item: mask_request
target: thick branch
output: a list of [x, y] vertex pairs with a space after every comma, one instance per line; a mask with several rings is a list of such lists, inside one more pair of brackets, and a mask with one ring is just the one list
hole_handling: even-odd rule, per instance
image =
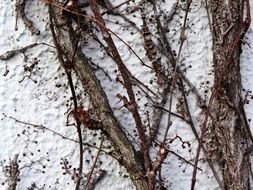
[[[118, 121], [114, 115], [107, 98], [105, 93], [96, 77], [94, 72], [91, 67], [87, 58], [83, 55], [82, 50], [78, 48], [76, 52], [74, 63], [74, 68], [88, 95], [89, 95], [91, 104], [92, 104], [96, 115], [101, 122], [103, 127], [103, 131], [107, 136], [111, 142], [114, 147], [116, 152], [122, 157], [122, 165], [126, 167], [127, 171], [128, 171], [133, 182], [137, 189], [143, 190], [147, 190], [147, 182], [145, 177], [143, 165], [131, 143], [122, 129], [121, 125]], [[58, 42], [64, 50], [64, 55], [70, 58], [73, 56], [75, 49], [75, 45], [76, 37], [75, 32], [71, 26], [71, 24], [65, 25], [60, 25], [60, 23], [69, 23], [69, 19], [63, 15], [61, 9], [50, 7], [54, 18], [54, 24], [53, 28], [57, 33], [57, 40]]]

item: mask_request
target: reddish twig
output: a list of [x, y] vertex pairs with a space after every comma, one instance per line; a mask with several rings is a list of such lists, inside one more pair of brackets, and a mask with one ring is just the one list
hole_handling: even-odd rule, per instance
[[[177, 80], [178, 75], [177, 77], [178, 66], [181, 55], [182, 48], [184, 43], [186, 39], [185, 33], [186, 29], [186, 24], [188, 16], [190, 6], [192, 1], [191, 0], [187, 0], [186, 3], [186, 8], [184, 18], [183, 25], [181, 30], [180, 39], [180, 43], [178, 51], [177, 56], [176, 62], [174, 67], [174, 71], [172, 75], [172, 83], [171, 88], [173, 88], [173, 86]], [[172, 90], [171, 93], [169, 101], [169, 105], [168, 124], [165, 132], [164, 137], [163, 143], [165, 143], [168, 132], [171, 125], [171, 112], [173, 96]], [[154, 5], [154, 0], [153, 3]]]
[[85, 18], [89, 19], [89, 20], [94, 22], [100, 26], [101, 27], [105, 28], [108, 32], [108, 33], [110, 32], [111, 33], [117, 38], [124, 44], [128, 47], [128, 48], [137, 58], [141, 63], [144, 67], [145, 66], [150, 69], [154, 69], [153, 68], [144, 63], [144, 62], [133, 49], [129, 44], [128, 44], [120, 37], [114, 32], [105, 26], [104, 23], [99, 22], [101, 21], [96, 20], [96, 18], [88, 16], [78, 12], [74, 11], [71, 10], [56, 3], [50, 2], [46, 0], [41, 0], [44, 2], [52, 6], [54, 6], [58, 8], [68, 12], [76, 15], [77, 16], [85, 17]]
[[[105, 23], [99, 11], [96, 1], [92, 0], [94, 1], [90, 1], [90, 6], [92, 10], [95, 17], [95, 21], [98, 25], [102, 33], [103, 38], [106, 43], [107, 43], [108, 47], [110, 50], [114, 60], [118, 67], [123, 79], [125, 88], [126, 88], [129, 99], [128, 103], [128, 107], [132, 108], [128, 110], [131, 112], [136, 124], [136, 128], [138, 132], [139, 136], [141, 149], [144, 159], [144, 165], [146, 172], [150, 171], [152, 166], [151, 165], [151, 161], [148, 148], [147, 145], [147, 138], [143, 128], [141, 118], [138, 111], [137, 104], [132, 86], [133, 85], [130, 78], [128, 71], [122, 60], [114, 43], [107, 27], [105, 27]], [[155, 176], [148, 176], [148, 186], [149, 190], [150, 190], [154, 189], [155, 183]]]
[[[174, 68], [173, 78], [171, 88], [172, 88], [175, 81], [179, 80], [179, 84], [181, 87], [181, 93], [184, 99], [184, 108], [188, 116], [187, 121], [189, 123], [194, 135], [198, 141], [199, 143], [199, 137], [196, 129], [192, 120], [191, 114], [189, 108], [187, 99], [184, 91], [184, 87], [183, 80], [189, 85], [191, 89], [197, 97], [198, 101], [198, 103], [202, 106], [206, 105], [205, 104], [201, 97], [196, 89], [184, 75], [181, 71], [178, 66], [179, 64], [180, 56], [185, 39], [186, 41], [185, 33], [186, 27], [186, 23], [188, 15], [191, 2], [191, 0], [187, 0], [186, 5], [185, 14], [183, 24], [181, 31], [180, 40], [180, 44], [176, 60], [174, 60], [170, 46], [166, 36], [165, 29], [163, 28], [159, 18], [159, 14], [157, 12], [156, 4], [154, 0], [152, 0], [153, 8], [155, 15], [157, 26], [158, 33], [160, 37], [160, 38], [165, 45], [164, 48], [166, 51], [166, 56], [171, 62]], [[222, 189], [223, 185], [217, 173], [211, 160], [207, 159], [207, 161], [218, 183]], [[172, 114], [171, 110], [172, 100], [172, 93], [169, 100], [169, 109], [165, 111], [169, 111], [168, 121], [168, 125], [166, 131], [166, 133], [168, 133], [171, 124], [170, 119], [170, 115]], [[206, 149], [202, 146], [205, 155], [207, 155], [207, 153]], [[167, 134], [166, 134], [165, 133], [164, 140], [165, 142], [166, 138]], [[177, 4], [174, 5], [177, 6]]]

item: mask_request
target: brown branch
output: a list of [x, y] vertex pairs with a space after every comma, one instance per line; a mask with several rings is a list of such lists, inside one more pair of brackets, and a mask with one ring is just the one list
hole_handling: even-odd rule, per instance
[[[184, 87], [183, 80], [188, 84], [191, 89], [192, 92], [197, 96], [198, 102], [201, 106], [205, 106], [205, 104], [203, 100], [196, 89], [184, 75], [178, 67], [180, 56], [185, 39], [186, 41], [185, 33], [186, 27], [186, 23], [190, 6], [191, 2], [191, 0], [187, 0], [186, 5], [185, 14], [183, 24], [181, 31], [180, 40], [180, 44], [176, 60], [174, 60], [170, 46], [166, 36], [165, 29], [163, 28], [158, 15], [155, 1], [152, 0], [153, 8], [155, 15], [157, 26], [158, 33], [163, 43], [161, 44], [165, 44], [164, 49], [166, 49], [167, 56], [170, 61], [174, 67], [174, 70], [172, 83], [171, 88], [173, 88], [173, 83], [174, 85], [175, 81], [179, 80], [179, 84], [181, 88], [180, 90], [182, 95], [184, 98], [184, 108], [188, 117], [190, 126], [197, 140], [199, 141], [199, 137], [196, 129], [192, 120], [191, 114], [189, 108], [187, 99], [184, 91]], [[223, 185], [217, 173], [211, 160], [207, 159], [207, 161], [218, 183], [222, 189]], [[165, 140], [169, 129], [171, 124], [170, 119], [171, 111], [172, 99], [172, 93], [169, 100], [169, 109], [168, 124], [165, 135], [164, 136], [164, 140]], [[203, 148], [204, 154], [207, 155], [206, 149], [202, 146]], [[177, 6], [177, 4], [174, 5]]]
[[[128, 69], [128, 72], [131, 78], [132, 83], [138, 86], [138, 88], [148, 96], [149, 99], [150, 97], [151, 101], [153, 101], [146, 91], [150, 92], [152, 95], [156, 96], [156, 93], [154, 92], [149, 88], [148, 87], [148, 86], [143, 84], [143, 82], [142, 82], [134, 76], [132, 74]], [[113, 57], [108, 48], [106, 47], [105, 46], [98, 38], [97, 36], [93, 35], [92, 34], [93, 39], [101, 45], [105, 51], [106, 51], [107, 55], [113, 59]], [[145, 89], [145, 90], [142, 88], [143, 86]], [[91, 62], [92, 64], [92, 61]], [[108, 76], [109, 78], [109, 75]]]
[[153, 174], [154, 172], [154, 174], [160, 169], [162, 164], [163, 164], [164, 160], [166, 159], [169, 152], [169, 150], [165, 147], [161, 147], [158, 153], [154, 162], [153, 163], [152, 173], [150, 174]]
[[[96, 115], [101, 122], [103, 127], [103, 130], [115, 149], [115, 152], [121, 159], [120, 163], [126, 168], [129, 173], [132, 180], [137, 189], [143, 190], [147, 190], [147, 179], [143, 176], [145, 175], [145, 171], [143, 167], [143, 162], [139, 158], [137, 153], [135, 149], [127, 137], [120, 124], [114, 115], [111, 107], [104, 91], [93, 70], [90, 65], [89, 61], [82, 52], [80, 48], [78, 48], [74, 64], [74, 68], [81, 82], [84, 87], [85, 91], [89, 97], [90, 102], [94, 109]], [[68, 57], [72, 57], [74, 50], [74, 45], [76, 41], [76, 32], [73, 28], [69, 19], [62, 14], [62, 9], [57, 8], [56, 6], [52, 6], [51, 8], [54, 13], [54, 21], [55, 19], [54, 27], [57, 32], [58, 36], [58, 42], [64, 50], [64, 55]], [[68, 25], [59, 25], [59, 23], [66, 23], [68, 20]]]
[[[157, 106], [163, 107], [166, 103], [170, 88], [170, 84], [167, 76], [164, 69], [161, 64], [161, 58], [162, 57], [158, 56], [158, 52], [156, 48], [156, 46], [152, 39], [152, 35], [148, 27], [148, 25], [146, 21], [146, 14], [144, 11], [144, 6], [141, 10], [141, 15], [143, 23], [142, 30], [142, 34], [144, 42], [144, 49], [146, 50], [147, 54], [148, 57], [151, 62], [157, 77], [159, 87], [162, 88], [162, 92], [160, 94], [161, 98], [161, 102], [154, 102], [153, 100], [153, 103], [159, 105]], [[149, 145], [151, 147], [152, 143], [156, 137], [159, 130], [160, 124], [162, 118], [163, 112], [162, 110], [156, 110], [158, 111], [154, 113], [152, 117], [152, 121], [153, 120], [150, 132]], [[154, 7], [153, 6], [155, 17], [156, 15], [156, 11]], [[159, 17], [157, 21], [158, 22], [160, 22]], [[162, 33], [158, 32], [160, 36], [160, 34]]]
[[[190, 81], [186, 78], [182, 72], [178, 66], [177, 68], [177, 63], [180, 56], [179, 54], [176, 60], [175, 60], [168, 40], [166, 34], [165, 29], [162, 25], [159, 16], [156, 5], [156, 2], [152, 0], [153, 9], [156, 21], [157, 30], [159, 35], [162, 49], [164, 49], [163, 53], [168, 59], [174, 68], [173, 78], [171, 85], [166, 88], [164, 88], [164, 90], [162, 94], [162, 100], [160, 104], [161, 108], [165, 104], [167, 100], [167, 96], [170, 90], [171, 91], [176, 80], [179, 80], [181, 88], [181, 92], [183, 96], [185, 96], [183, 80], [186, 82], [191, 89], [190, 89], [196, 96], [198, 100], [198, 102], [201, 106], [205, 105], [204, 101], [203, 100], [199, 94], [195, 86], [192, 85]], [[153, 129], [153, 133], [150, 136], [154, 139], [158, 131], [158, 127], [156, 127], [160, 125], [154, 125]], [[185, 30], [186, 20], [186, 15], [185, 14], [184, 25], [181, 31]], [[171, 105], [172, 101], [172, 94], [169, 99], [169, 106]], [[161, 117], [162, 112], [159, 112], [161, 113], [157, 113], [157, 118], [162, 118]], [[181, 41], [180, 44], [181, 44], [179, 50], [182, 48], [184, 41]], [[155, 124], [159, 124], [161, 122], [157, 119], [156, 118], [157, 122], [156, 121]], [[178, 5], [178, 1], [174, 6], [175, 6], [175, 10], [176, 9]], [[167, 77], [166, 76], [168, 82], [172, 80]], [[186, 113], [190, 116], [191, 116], [189, 112]], [[194, 131], [195, 130], [196, 132], [195, 128], [191, 129]], [[187, 104], [187, 102], [184, 102], [184, 104]], [[170, 120], [170, 117], [168, 117], [168, 120]], [[168, 124], [170, 124], [170, 121], [168, 121]], [[192, 128], [195, 125], [191, 125]], [[170, 126], [168, 125], [167, 130]], [[175, 79], [175, 75], [177, 79]], [[185, 32], [180, 32], [183, 33]], [[184, 106], [187, 107], [186, 105]], [[169, 110], [171, 109], [170, 107]]]
[[[163, 43], [161, 43], [162, 47], [166, 49], [166, 54], [165, 54], [167, 57], [171, 62], [177, 72], [179, 78], [180, 88], [181, 93], [184, 98], [184, 108], [188, 116], [188, 121], [193, 132], [197, 140], [199, 141], [199, 137], [193, 122], [192, 119], [189, 108], [187, 99], [184, 90], [184, 85], [182, 79], [188, 84], [191, 89], [192, 92], [197, 96], [198, 102], [200, 106], [204, 106], [205, 104], [203, 100], [199, 94], [195, 86], [193, 86], [180, 70], [179, 67], [177, 68], [176, 62], [173, 57], [171, 49], [165, 33], [165, 29], [162, 26], [156, 9], [156, 5], [154, 1], [152, 1], [153, 5], [153, 9], [155, 13], [155, 15], [157, 26], [158, 33]], [[215, 169], [213, 164], [210, 159], [206, 159], [217, 181], [221, 188], [222, 188], [223, 185]], [[152, 132], [151, 136], [154, 140], [156, 132], [157, 131], [158, 131], [157, 126], [156, 128], [157, 130], [153, 133]], [[204, 154], [207, 155], [207, 150], [203, 147]], [[168, 120], [168, 125], [167, 130], [170, 126], [170, 122]], [[164, 100], [160, 103], [165, 102], [165, 98]], [[171, 96], [170, 101], [172, 101], [172, 97]], [[165, 44], [165, 47], [162, 46]], [[181, 41], [182, 45], [183, 41]], [[170, 111], [168, 110], [166, 109], [166, 111]], [[186, 21], [186, 20], [187, 19], [183, 20]]]
[[[165, 49], [163, 53], [168, 59], [174, 68], [175, 75], [177, 75], [179, 83], [179, 89], [184, 100], [183, 102], [185, 111], [188, 116], [187, 120], [189, 123], [195, 137], [198, 141], [199, 143], [199, 136], [195, 126], [193, 122], [191, 114], [189, 109], [188, 102], [185, 92], [185, 89], [183, 81], [185, 81], [188, 86], [189, 86], [191, 91], [196, 95], [197, 99], [197, 103], [202, 107], [206, 107], [204, 101], [197, 90], [185, 76], [179, 68], [177, 63], [179, 59], [180, 55], [179, 54], [176, 60], [174, 59], [172, 51], [170, 45], [166, 36], [165, 28], [162, 25], [159, 18], [159, 14], [158, 14], [155, 1], [152, 1], [153, 8], [157, 26], [157, 30], [160, 37], [162, 50], [163, 49]], [[202, 146], [203, 151], [207, 159], [207, 161], [214, 175], [216, 180], [221, 188], [222, 189], [223, 189], [223, 185], [217, 173], [211, 160], [207, 157], [207, 153], [206, 149]], [[151, 135], [152, 139], [154, 139], [156, 134], [158, 130], [157, 128], [153, 128], [156, 129]], [[177, 6], [178, 6], [178, 2], [177, 1], [174, 5], [174, 9], [172, 14], [175, 14]], [[167, 128], [168, 130], [171, 124], [169, 117], [168, 120], [168, 126]], [[186, 23], [186, 14], [184, 20], [184, 26], [183, 26], [185, 29]], [[180, 50], [182, 48], [182, 44], [185, 40], [181, 40], [181, 45]], [[172, 100], [172, 95], [169, 100], [171, 106]], [[166, 99], [163, 98], [162, 103], [166, 102]], [[173, 116], [172, 112], [166, 109], [166, 111], [171, 113]], [[190, 5], [188, 3], [188, 10]], [[181, 32], [181, 34], [186, 32]], [[159, 106], [162, 107], [164, 106]]]
[[[140, 144], [142, 153], [144, 158], [144, 162], [145, 170], [147, 171], [151, 170], [151, 161], [147, 144], [148, 141], [143, 128], [141, 118], [139, 114], [136, 101], [134, 92], [132, 88], [132, 84], [128, 71], [121, 58], [108, 30], [105, 26], [106, 26], [104, 21], [98, 9], [96, 1], [92, 0], [94, 1], [90, 1], [90, 6], [92, 10], [95, 17], [95, 21], [98, 25], [102, 33], [103, 38], [106, 43], [107, 43], [108, 47], [110, 50], [114, 60], [118, 67], [124, 81], [124, 85], [127, 91], [127, 92], [131, 106], [131, 110], [128, 110], [131, 112], [136, 124], [136, 126], [139, 136], [141, 142]], [[154, 189], [154, 185], [155, 177], [150, 177], [150, 179], [148, 175], [148, 189]]]
[[95, 175], [90, 183], [89, 188], [91, 190], [95, 189], [95, 187], [100, 180], [106, 175], [106, 170], [101, 170], [100, 168], [100, 170], [96, 172], [96, 177]]
[[[188, 116], [190, 126], [193, 133], [199, 144], [200, 144], [200, 138], [197, 131], [193, 121], [192, 118], [188, 103], [187, 97], [186, 96], [184, 90], [181, 91], [184, 99], [184, 105], [186, 112]], [[219, 187], [223, 190], [224, 190], [224, 186], [215, 168], [213, 163], [209, 157], [207, 156], [208, 154], [206, 148], [201, 143], [201, 147], [206, 158], [208, 164], [211, 169], [212, 172], [216, 180], [219, 185]], [[183, 82], [181, 81], [180, 80], [180, 85], [183, 86]], [[195, 165], [194, 166], [195, 168]]]
[[147, 24], [146, 19], [146, 14], [142, 8], [141, 15], [143, 24], [142, 27], [142, 34], [144, 42], [144, 49], [146, 50], [146, 54], [151, 63], [152, 63], [153, 69], [156, 74], [156, 76], [158, 80], [158, 82], [157, 82], [160, 87], [164, 87], [166, 83], [166, 79], [165, 74], [163, 68], [161, 64], [161, 56], [159, 56], [155, 45], [152, 39], [152, 35]]
[[[58, 54], [58, 57], [63, 67], [68, 78], [72, 95], [73, 98], [72, 98], [74, 105], [75, 111], [77, 111], [78, 107], [77, 99], [75, 90], [72, 78], [72, 74], [73, 64], [78, 46], [79, 41], [80, 37], [80, 33], [79, 36], [79, 37], [74, 45], [75, 45], [73, 54], [72, 55], [71, 60], [67, 57], [66, 56], [64, 60], [64, 52], [62, 49], [62, 48], [58, 42], [58, 39], [55, 30], [54, 25], [54, 16], [52, 10], [52, 8], [50, 8], [49, 13], [50, 27], [51, 31], [54, 41]], [[82, 136], [81, 123], [78, 117], [75, 117], [76, 123], [76, 127], [79, 140], [79, 168], [78, 179], [77, 181], [75, 190], [79, 190], [82, 176], [83, 164], [83, 149]]]

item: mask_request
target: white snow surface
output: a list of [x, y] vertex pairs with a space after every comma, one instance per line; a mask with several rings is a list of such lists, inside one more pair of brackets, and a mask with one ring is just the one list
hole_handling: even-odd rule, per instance
[[[39, 45], [26, 51], [25, 56], [20, 53], [9, 60], [5, 61], [0, 60], [0, 129], [1, 133], [0, 144], [1, 149], [0, 158], [0, 190], [7, 190], [8, 183], [5, 169], [9, 164], [9, 160], [14, 158], [14, 154], [19, 154], [20, 180], [16, 189], [21, 190], [29, 188], [34, 182], [38, 188], [49, 190], [72, 190], [76, 186], [72, 178], [73, 168], [79, 168], [79, 144], [63, 138], [52, 131], [74, 140], [78, 140], [77, 133], [75, 127], [66, 125], [69, 109], [74, 107], [70, 99], [71, 94], [67, 79], [57, 59], [57, 54], [55, 48], [44, 45]], [[183, 48], [179, 63], [181, 69], [186, 69], [185, 74], [201, 93], [203, 98], [207, 98], [213, 81], [211, 39], [206, 11], [201, 1], [194, 1], [191, 6], [186, 34], [187, 38]], [[36, 42], [42, 42], [53, 45], [48, 23], [48, 9], [42, 1], [29, 1], [27, 13], [41, 32], [40, 36], [33, 35], [25, 27], [20, 19], [18, 23], [18, 30], [14, 31], [15, 21], [15, 1], [7, 0], [2, 0], [0, 4], [0, 55], [9, 50], [20, 48]], [[123, 87], [116, 81], [115, 70], [117, 70], [116, 65], [111, 59], [107, 57], [105, 52], [100, 50], [99, 45], [94, 42], [86, 44], [83, 50], [93, 61], [109, 73], [112, 78], [112, 82], [99, 69], [96, 73], [104, 88], [117, 117], [126, 128], [130, 134], [135, 135], [133, 120], [125, 108], [121, 108], [122, 104], [116, 97], [116, 93], [125, 94]], [[96, 185], [94, 189], [113, 190], [128, 190], [135, 189], [125, 169], [121, 166], [111, 157], [101, 152], [99, 159], [99, 168], [107, 171], [105, 177]], [[176, 190], [186, 190], [190, 189], [193, 167], [180, 160], [170, 153], [163, 166], [162, 175], [167, 189]], [[173, 121], [168, 138], [172, 138], [178, 135], [190, 143], [190, 147], [182, 148], [182, 143], [177, 139], [169, 146], [171, 150], [193, 163], [197, 144], [190, 127], [179, 119], [172, 117]], [[115, 16], [103, 16], [107, 21], [107, 26], [128, 43], [146, 64], [150, 64], [143, 48], [143, 41], [138, 31], [123, 23], [122, 18]], [[157, 87], [155, 83], [149, 84], [155, 77], [148, 68], [142, 66], [137, 57], [117, 37], [113, 37], [125, 64], [135, 77], [139, 79], [153, 90]], [[243, 85], [246, 90], [253, 90], [253, 69], [252, 65], [253, 57], [252, 43], [253, 39], [253, 25], [246, 36], [241, 60], [243, 64], [241, 68]], [[214, 190], [219, 188], [207, 163], [202, 158], [198, 166], [204, 171], [198, 171], [196, 190]], [[169, 27], [170, 31], [167, 35], [172, 45], [173, 50], [178, 51], [179, 43], [179, 36], [183, 19], [184, 11], [180, 8]], [[85, 177], [90, 170], [97, 152], [95, 148], [87, 148], [84, 152], [84, 164], [83, 171]], [[84, 130], [83, 141], [99, 147], [101, 133], [92, 131]], [[201, 111], [196, 104], [194, 96], [189, 96], [190, 110], [197, 127], [200, 122], [199, 117]], [[164, 11], [170, 11], [176, 0], [163, 3], [158, 1]], [[137, 11], [134, 18], [132, 13], [127, 16], [140, 28], [141, 24], [140, 16]], [[30, 78], [25, 76], [30, 73], [24, 71], [24, 66], [29, 66], [38, 61]], [[61, 159], [66, 159], [72, 167], [65, 176]], [[53, 131], [42, 129], [17, 122], [12, 117], [20, 121], [44, 126]], [[253, 115], [253, 102], [246, 105], [247, 114], [250, 120]], [[148, 101], [139, 93], [136, 98], [140, 98], [139, 105], [145, 111], [143, 105]], [[166, 127], [167, 115], [165, 112], [161, 125], [162, 129]], [[88, 106], [88, 99], [82, 95], [83, 105]], [[80, 93], [82, 89], [80, 82], [76, 81], [76, 85]], [[103, 144], [105, 150], [109, 152], [109, 142]], [[110, 1], [115, 5], [120, 4], [123, 0], [117, 1]], [[120, 11], [125, 12], [127, 6], [121, 6]], [[163, 129], [158, 137], [162, 138]], [[152, 148], [154, 155], [157, 150]], [[206, 96], [204, 90], [209, 90]], [[175, 104], [171, 110], [175, 110]]]

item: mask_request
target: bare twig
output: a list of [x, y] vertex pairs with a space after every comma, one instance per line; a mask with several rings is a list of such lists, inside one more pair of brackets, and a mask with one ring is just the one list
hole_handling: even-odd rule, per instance
[[106, 175], [106, 170], [101, 170], [101, 169], [95, 173], [97, 174], [95, 175], [90, 183], [89, 188], [91, 190], [93, 190], [98, 182]]
[[[13, 117], [4, 115], [6, 117], [13, 120], [18, 123], [25, 125], [30, 126], [37, 129], [41, 129], [43, 131], [45, 130], [51, 132], [56, 135], [62, 137], [62, 138], [78, 144], [81, 143], [77, 140], [75, 140], [63, 135], [62, 134], [47, 127], [43, 125], [36, 124], [23, 121], [20, 120]], [[87, 146], [91, 148], [98, 149], [100, 149], [97, 146], [87, 143], [82, 142], [83, 146]], [[118, 158], [113, 155], [109, 152], [106, 151], [102, 149], [101, 151], [107, 155], [111, 156], [113, 159], [118, 160]]]
[[[173, 86], [177, 80], [178, 76], [177, 72], [179, 68], [180, 67], [178, 67], [181, 55], [182, 48], [184, 43], [186, 39], [185, 33], [186, 29], [186, 24], [188, 16], [190, 6], [192, 1], [191, 0], [187, 0], [186, 3], [186, 9], [184, 17], [183, 25], [181, 30], [180, 39], [180, 43], [178, 51], [177, 56], [176, 62], [174, 67], [174, 71], [172, 75], [172, 83], [171, 88], [173, 88]], [[164, 135], [164, 139], [163, 142], [165, 143], [168, 132], [171, 125], [171, 110], [173, 97], [173, 93], [171, 92], [170, 98], [169, 101], [169, 105], [168, 124]], [[153, 0], [152, 2], [155, 7], [155, 3]], [[159, 21], [158, 23], [160, 23]]]
[[[187, 160], [183, 157], [176, 153], [176, 152], [169, 150], [169, 154], [170, 153], [174, 155], [180, 159], [181, 160], [190, 165], [194, 167], [194, 164]], [[202, 169], [198, 167], [197, 169], [201, 171], [204, 171]]]
[[[50, 27], [54, 41], [58, 53], [58, 57], [67, 75], [71, 90], [75, 111], [77, 111], [78, 107], [77, 99], [75, 90], [72, 78], [73, 63], [75, 58], [77, 47], [78, 49], [78, 45], [80, 37], [80, 33], [79, 32], [79, 36], [75, 44], [74, 51], [72, 57], [64, 57], [64, 52], [58, 41], [55, 28], [54, 29], [55, 23], [54, 18], [55, 18], [52, 11], [52, 7], [50, 6], [49, 14], [50, 18]], [[75, 117], [76, 123], [76, 127], [79, 140], [79, 148], [80, 150], [79, 155], [80, 153], [79, 162], [79, 172], [75, 190], [78, 190], [80, 187], [80, 183], [82, 175], [83, 163], [83, 149], [82, 136], [81, 123], [78, 117]]]
[[21, 48], [8, 51], [1, 55], [0, 56], [0, 60], [8, 60], [15, 56], [15, 55], [19, 53], [23, 53], [23, 54], [29, 49], [39, 45], [45, 45], [51, 47], [53, 47], [54, 49], [54, 47], [48, 44], [42, 42], [40, 43], [34, 43]]
[[100, 143], [99, 148], [95, 157], [93, 164], [89, 173], [89, 175], [87, 179], [86, 183], [84, 187], [84, 190], [88, 190], [90, 189], [89, 187], [92, 176], [94, 172], [94, 170], [96, 166], [98, 159], [99, 156], [101, 151], [102, 145], [104, 141], [104, 138], [103, 135]]
[[[146, 21], [146, 13], [143, 6], [143, 8], [139, 10], [141, 10], [141, 15], [143, 23], [142, 30], [142, 34], [144, 41], [144, 49], [146, 50], [147, 54], [148, 57], [151, 62], [157, 77], [159, 86], [161, 89], [160, 97], [161, 96], [161, 102], [153, 101], [154, 105], [155, 104], [161, 107], [162, 107], [166, 104], [167, 98], [168, 92], [169, 94], [169, 89], [170, 83], [168, 82], [168, 78], [161, 63], [161, 58], [156, 48], [155, 44], [152, 39], [152, 35], [149, 29], [148, 25]], [[162, 110], [157, 110], [153, 115], [153, 120], [150, 132], [149, 146], [153, 145], [152, 144], [152, 142], [156, 137], [157, 133], [158, 133], [163, 112]], [[154, 10], [155, 14], [156, 16], [156, 12]], [[158, 19], [160, 22], [159, 18]]]
[[160, 109], [166, 112], [171, 114], [172, 115], [179, 118], [188, 123], [190, 122], [187, 120], [182, 116], [170, 111], [163, 107], [159, 106], [153, 105], [154, 108]]
[[[133, 83], [137, 85], [141, 91], [143, 91], [151, 100], [152, 102], [152, 100], [148, 94], [147, 92], [149, 92], [153, 95], [156, 96], [156, 93], [154, 92], [149, 88], [148, 87], [147, 85], [143, 84], [144, 83], [139, 80], [139, 79], [132, 75], [132, 73], [127, 69], [128, 72], [131, 78], [132, 82]], [[99, 40], [97, 36], [93, 35], [92, 34], [93, 39], [101, 45], [105, 51], [106, 51], [107, 55], [113, 59], [113, 57], [111, 53], [107, 47], [105, 47], [105, 45]], [[109, 75], [108, 76], [109, 78]]]
[[[196, 96], [198, 100], [198, 102], [201, 106], [205, 105], [204, 101], [203, 100], [199, 94], [195, 86], [191, 84], [191, 83], [185, 76], [177, 65], [178, 60], [180, 56], [181, 55], [178, 56], [176, 60], [175, 60], [168, 40], [166, 34], [166, 29], [162, 26], [157, 9], [155, 1], [152, 1], [153, 9], [156, 21], [157, 29], [160, 39], [162, 49], [164, 54], [168, 59], [174, 68], [173, 79], [171, 84], [166, 88], [168, 89], [165, 88], [162, 96], [162, 100], [160, 104], [160, 108], [161, 107], [165, 104], [167, 100], [167, 96], [170, 90], [171, 91], [176, 80], [178, 80], [174, 78], [177, 77], [180, 83], [181, 89], [180, 89], [183, 96], [185, 96], [183, 80], [187, 83], [191, 90]], [[153, 132], [150, 137], [155, 137], [158, 131], [158, 125], [153, 126]], [[178, 5], [178, 3], [177, 1], [174, 5], [175, 12]], [[179, 49], [181, 53], [181, 50], [184, 40], [180, 42], [181, 46]], [[169, 106], [171, 105], [172, 101], [172, 94], [169, 99], [170, 103]], [[160, 118], [162, 113], [162, 112], [158, 113], [157, 112], [157, 117]], [[168, 130], [170, 126], [170, 122], [168, 122], [168, 126], [167, 128]], [[185, 30], [185, 23], [182, 29], [183, 30]], [[166, 77], [168, 81], [172, 81], [167, 77]], [[189, 112], [187, 112], [189, 116], [190, 118], [190, 116]], [[195, 128], [191, 129], [196, 131]], [[188, 102], [184, 102], [185, 105]], [[167, 120], [170, 120], [169, 116]], [[194, 128], [194, 125], [190, 126]], [[183, 20], [186, 21], [186, 19]], [[180, 32], [183, 33], [185, 32]]]
[[[101, 121], [102, 125], [102, 130], [108, 135], [106, 135], [112, 144], [116, 151], [114, 152], [117, 156], [121, 157], [120, 163], [127, 169], [134, 184], [137, 188], [145, 190], [147, 189], [147, 180], [144, 176], [145, 172], [144, 168], [143, 163], [139, 158], [137, 153], [135, 149], [127, 137], [126, 133], [123, 130], [121, 125], [114, 115], [111, 107], [105, 93], [94, 72], [91, 66], [87, 57], [83, 53], [79, 47], [77, 51], [74, 64], [74, 68], [89, 98], [91, 105], [93, 106], [96, 117]], [[64, 50], [64, 54], [67, 60], [74, 54], [78, 35], [74, 29], [70, 18], [63, 14], [64, 10], [53, 6], [52, 10], [54, 13], [55, 26], [54, 27], [58, 34], [58, 42]], [[65, 25], [58, 25], [61, 23], [68, 23]]]

